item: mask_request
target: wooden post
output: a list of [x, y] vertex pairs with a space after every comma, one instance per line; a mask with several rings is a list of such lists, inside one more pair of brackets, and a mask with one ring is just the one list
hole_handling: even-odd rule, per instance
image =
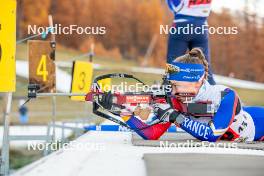
[[141, 66], [145, 66], [143, 67], [147, 66], [148, 63], [149, 65], [149, 59], [151, 55], [152, 54], [158, 39], [158, 37], [159, 36], [155, 35], [153, 36], [148, 48], [144, 57], [144, 59], [141, 65]]
[[[52, 132], [52, 141], [55, 142], [56, 138], [55, 124], [56, 120], [56, 96], [53, 96], [52, 99], [52, 127], [53, 125]], [[53, 31], [54, 31], [53, 28], [53, 20], [52, 15], [49, 15], [48, 18], [49, 23], [49, 27], [52, 28], [51, 37], [51, 46], [53, 51], [51, 52], [53, 53], [52, 56], [54, 58], [50, 58], [53, 59], [53, 61], [55, 61], [55, 57], [56, 43], [56, 37]]]
[[95, 46], [94, 43], [92, 43], [90, 48], [89, 61], [90, 62], [92, 63], [93, 61], [94, 54], [94, 50]]

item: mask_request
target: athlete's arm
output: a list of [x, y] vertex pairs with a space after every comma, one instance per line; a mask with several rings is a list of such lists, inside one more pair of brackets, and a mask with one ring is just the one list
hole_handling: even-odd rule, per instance
[[226, 94], [222, 100], [219, 108], [217, 112], [210, 123], [209, 124], [205, 123], [201, 123], [185, 117], [184, 122], [180, 124], [180, 127], [187, 132], [198, 139], [205, 141], [215, 142], [216, 141], [226, 132], [233, 121], [234, 117], [236, 113], [236, 109], [239, 101], [238, 97], [234, 91], [232, 90], [227, 90]]
[[[170, 122], [166, 122], [161, 124], [156, 124], [151, 126], [143, 122], [139, 119], [137, 118], [133, 115], [124, 115], [120, 114], [120, 117], [133, 129], [143, 129], [141, 130], [133, 130], [144, 139], [149, 140], [155, 140], [159, 138], [160, 138], [160, 136], [164, 134], [170, 126], [171, 124]], [[106, 93], [104, 93], [100, 101], [101, 106], [105, 108], [106, 109], [110, 110], [115, 106], [113, 103], [113, 96], [110, 91]]]
[[129, 117], [122, 117], [125, 122], [133, 129], [139, 129], [146, 128], [142, 130], [135, 130], [136, 133], [144, 139], [147, 140], [156, 140], [160, 138], [167, 130], [170, 127], [171, 123], [169, 122], [162, 123], [153, 125], [154, 126], [150, 126], [140, 120], [134, 116], [133, 115]]

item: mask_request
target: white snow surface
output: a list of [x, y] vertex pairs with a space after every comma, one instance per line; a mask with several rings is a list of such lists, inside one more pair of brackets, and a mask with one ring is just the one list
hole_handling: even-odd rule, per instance
[[123, 176], [145, 176], [146, 172], [143, 157], [144, 153], [196, 153], [219, 154], [255, 155], [264, 156], [264, 151], [248, 150], [244, 149], [212, 148], [171, 148], [167, 149], [156, 147], [133, 146], [131, 142], [131, 132], [113, 132], [91, 131], [80, 137], [72, 143], [72, 146], [67, 149], [63, 149], [53, 153], [21, 169], [12, 175], [16, 176], [20, 176], [24, 175], [29, 176], [53, 176], [58, 175], [69, 176], [73, 175], [78, 176], [96, 175], [97, 176], [105, 175], [110, 176], [122, 175]]

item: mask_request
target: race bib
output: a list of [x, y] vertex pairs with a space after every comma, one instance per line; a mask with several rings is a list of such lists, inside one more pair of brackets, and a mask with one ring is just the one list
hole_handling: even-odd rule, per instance
[[189, 6], [188, 4], [189, 7], [199, 5], [207, 4], [211, 4], [212, 0], [189, 0]]
[[184, 2], [183, 8], [176, 14], [183, 15], [198, 17], [208, 17], [210, 13], [211, 9], [211, 6], [212, 0], [182, 0], [184, 1], [183, 4]]
[[246, 141], [250, 141], [254, 140], [255, 132], [255, 128], [254, 123], [252, 118], [247, 112], [243, 111], [242, 111], [237, 115], [236, 115], [233, 122], [230, 127], [236, 134], [238, 134], [240, 139], [244, 139]]

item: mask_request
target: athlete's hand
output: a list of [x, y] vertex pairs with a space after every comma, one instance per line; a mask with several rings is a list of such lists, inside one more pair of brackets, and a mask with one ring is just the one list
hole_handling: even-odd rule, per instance
[[99, 100], [100, 105], [104, 108], [108, 110], [111, 110], [113, 105], [113, 94], [111, 92], [107, 92], [103, 94], [102, 94], [101, 98]]
[[124, 106], [116, 104], [115, 102], [114, 104], [114, 95], [110, 92], [107, 92], [103, 93], [99, 99], [99, 104], [104, 108], [108, 110], [111, 110], [113, 112], [118, 113], [122, 112], [120, 111], [125, 108]]
[[154, 107], [154, 113], [161, 121], [174, 123], [181, 124], [184, 120], [185, 117], [179, 112], [172, 108], [171, 107], [169, 104], [156, 104]]

